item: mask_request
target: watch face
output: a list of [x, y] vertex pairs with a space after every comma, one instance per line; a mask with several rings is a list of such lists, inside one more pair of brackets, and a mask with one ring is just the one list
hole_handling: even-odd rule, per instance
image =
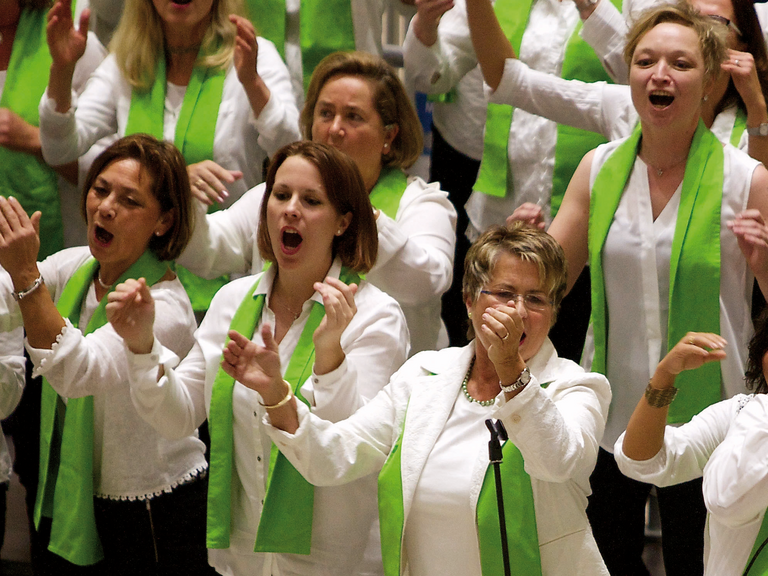
[[768, 123], [762, 123], [758, 128], [759, 135], [762, 136], [768, 136]]
[[518, 380], [524, 384], [526, 384], [530, 382], [531, 378], [530, 370], [526, 367], [521, 374]]

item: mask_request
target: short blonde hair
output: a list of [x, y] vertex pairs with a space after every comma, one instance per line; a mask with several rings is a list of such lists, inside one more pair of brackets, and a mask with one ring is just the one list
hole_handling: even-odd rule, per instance
[[382, 167], [410, 168], [422, 154], [423, 138], [420, 121], [403, 85], [394, 69], [381, 58], [364, 52], [336, 52], [324, 58], [315, 69], [312, 75], [300, 121], [303, 134], [306, 139], [311, 139], [315, 108], [321, 91], [329, 80], [342, 76], [351, 76], [371, 81], [375, 85], [374, 106], [385, 127], [398, 126], [398, 132], [391, 145], [389, 153], [382, 156]]
[[[115, 57], [119, 70], [132, 87], [139, 90], [148, 90], [155, 81], [158, 58], [164, 51], [164, 38], [161, 19], [157, 13], [151, 0], [126, 0], [122, 15], [109, 46]], [[213, 0], [211, 11], [211, 21], [203, 39], [200, 51], [201, 57], [198, 64], [205, 67], [226, 69], [233, 60], [236, 36], [235, 26], [229, 21], [229, 14], [244, 15], [243, 0]]]
[[[501, 254], [514, 255], [523, 261], [536, 264], [539, 272], [539, 283], [542, 290], [552, 302], [552, 325], [555, 322], [560, 305], [565, 294], [567, 282], [567, 268], [564, 252], [556, 240], [545, 232], [527, 226], [519, 221], [510, 226], [493, 226], [473, 242], [468, 251], [464, 261], [463, 292], [464, 299], [475, 303], [482, 289], [490, 282], [496, 264]], [[468, 334], [469, 339], [474, 338], [474, 332], [470, 322]]]
[[633, 56], [639, 42], [650, 30], [662, 23], [672, 23], [693, 29], [698, 38], [700, 51], [705, 65], [704, 78], [705, 83], [714, 80], [720, 72], [720, 65], [727, 58], [726, 40], [728, 32], [726, 26], [702, 14], [686, 1], [679, 1], [675, 4], [658, 6], [643, 12], [628, 33], [624, 53], [625, 62], [631, 67]]

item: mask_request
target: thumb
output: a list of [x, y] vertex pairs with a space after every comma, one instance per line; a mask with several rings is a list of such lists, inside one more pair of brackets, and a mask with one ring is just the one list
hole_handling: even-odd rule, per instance
[[265, 348], [270, 351], [278, 353], [278, 346], [274, 339], [272, 332], [272, 327], [266, 322], [261, 329], [261, 333]]
[[40, 211], [37, 211], [31, 216], [30, 221], [32, 224], [36, 234], [39, 238], [40, 233], [39, 226], [40, 220], [42, 215]]
[[86, 7], [82, 12], [80, 16], [78, 32], [86, 38], [89, 27], [90, 13], [90, 9]]

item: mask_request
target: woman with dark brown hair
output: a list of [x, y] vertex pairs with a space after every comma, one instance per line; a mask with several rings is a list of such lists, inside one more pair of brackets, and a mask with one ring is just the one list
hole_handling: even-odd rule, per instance
[[[375, 396], [407, 356], [407, 328], [396, 301], [362, 278], [375, 263], [378, 241], [373, 213], [363, 181], [353, 161], [330, 146], [306, 141], [286, 146], [276, 153], [271, 164], [260, 209], [256, 243], [261, 257], [271, 263], [266, 271], [230, 282], [217, 293], [196, 335], [196, 345], [177, 367], [153, 333], [152, 297], [142, 282], [130, 281], [111, 294], [107, 311], [112, 324], [132, 352], [132, 398], [143, 418], [169, 439], [189, 434], [208, 417], [211, 437], [211, 475], [208, 500], [208, 542], [210, 563], [222, 574], [296, 574], [318, 576], [358, 573], [376, 514], [376, 477], [369, 475], [350, 486], [312, 489], [274, 449], [264, 433], [262, 421], [265, 411], [296, 396], [324, 420], [336, 421], [347, 417]], [[230, 347], [251, 340], [265, 347], [265, 361], [278, 366], [281, 376], [281, 398], [262, 397], [240, 383], [232, 371]]]
[[[455, 239], [455, 211], [438, 183], [426, 183], [418, 177], [408, 176], [403, 171], [412, 166], [422, 151], [422, 137], [418, 117], [395, 70], [380, 58], [362, 52], [338, 53], [327, 56], [313, 72], [301, 118], [302, 133], [306, 139], [330, 145], [351, 157], [362, 175], [364, 186], [374, 207], [378, 237], [378, 253], [375, 265], [366, 276], [367, 280], [397, 300], [407, 318], [412, 353], [447, 346], [447, 334], [440, 317], [440, 296], [450, 286]], [[198, 223], [192, 241], [179, 262], [201, 276], [212, 277], [231, 272], [259, 272], [263, 266], [256, 244], [259, 206], [262, 202], [264, 187], [251, 189], [233, 208], [212, 214]]]
[[5, 271], [0, 279], [0, 311], [6, 331], [23, 325], [34, 373], [44, 378], [40, 416], [40, 472], [34, 517], [41, 549], [34, 552], [33, 561], [37, 574], [210, 574], [204, 540], [206, 473], [205, 447], [193, 431], [169, 441], [143, 421], [131, 402], [125, 349], [120, 338], [105, 319], [106, 296], [120, 280], [143, 277], [157, 304], [157, 337], [182, 357], [192, 346], [195, 323], [187, 295], [168, 263], [183, 249], [191, 233], [193, 218], [187, 168], [177, 148], [146, 135], [136, 135], [116, 141], [95, 160], [86, 179], [82, 205], [88, 231], [88, 246], [62, 250], [37, 263], [40, 212], [28, 217], [15, 197], [0, 197], [0, 264]]

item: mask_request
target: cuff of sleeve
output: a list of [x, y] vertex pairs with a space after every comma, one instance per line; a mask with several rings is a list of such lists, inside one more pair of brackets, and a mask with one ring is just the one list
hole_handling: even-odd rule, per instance
[[[333, 388], [336, 384], [348, 370], [346, 355], [345, 358], [337, 368], [323, 375], [317, 375], [314, 371], [314, 366], [312, 372], [310, 393], [326, 389]], [[305, 391], [306, 383], [302, 388], [302, 392], [309, 401], [309, 397], [303, 392]], [[316, 402], [310, 401], [314, 406]]]
[[249, 115], [249, 121], [260, 134], [265, 133], [269, 133], [277, 128], [280, 124], [284, 115], [279, 100], [270, 88], [270, 98], [260, 113], [257, 118], [251, 109]]
[[515, 58], [508, 58], [505, 62], [502, 78], [496, 90], [492, 90], [484, 81], [483, 84], [485, 95], [489, 102], [500, 104], [510, 104], [509, 95], [514, 94], [521, 82], [520, 77], [528, 66]]
[[521, 428], [525, 421], [527, 414], [536, 413], [531, 408], [531, 404], [537, 401], [540, 394], [545, 394], [534, 375], [531, 380], [514, 398], [507, 400], [504, 392], [500, 392], [494, 417], [503, 421], [508, 429], [507, 431], [512, 435], [517, 433], [517, 429]]
[[614, 446], [614, 457], [617, 465], [623, 474], [633, 479], [645, 482], [652, 482], [653, 477], [664, 469], [666, 462], [666, 454], [663, 446], [655, 456], [647, 460], [641, 461], [632, 460], [623, 454], [623, 442], [625, 433], [621, 433]]
[[31, 360], [34, 366], [32, 376], [34, 378], [45, 374], [47, 369], [52, 365], [56, 363], [58, 357], [64, 354], [74, 353], [74, 347], [77, 343], [79, 339], [72, 337], [77, 331], [68, 319], [64, 319], [65, 323], [60, 333], [56, 336], [56, 340], [52, 345], [50, 349], [33, 348], [30, 344], [25, 336], [25, 346], [29, 354]]
[[262, 422], [268, 435], [279, 449], [285, 448], [290, 444], [305, 435], [309, 425], [310, 411], [308, 407], [302, 402], [296, 401], [299, 424], [298, 429], [292, 434], [279, 429], [272, 426], [269, 413], [265, 411]]
[[155, 336], [151, 352], [147, 354], [136, 354], [130, 351], [127, 346], [125, 348], [127, 356], [134, 370], [150, 370], [160, 365], [167, 369], [171, 369], [176, 367], [180, 361], [178, 356], [173, 352], [162, 345]]
[[615, 31], [626, 29], [626, 24], [620, 12], [614, 8], [609, 1], [601, 0], [596, 6], [594, 11], [583, 23], [583, 27], [581, 32], [582, 38], [594, 47], [595, 45], [607, 46], [608, 42], [615, 36]]

